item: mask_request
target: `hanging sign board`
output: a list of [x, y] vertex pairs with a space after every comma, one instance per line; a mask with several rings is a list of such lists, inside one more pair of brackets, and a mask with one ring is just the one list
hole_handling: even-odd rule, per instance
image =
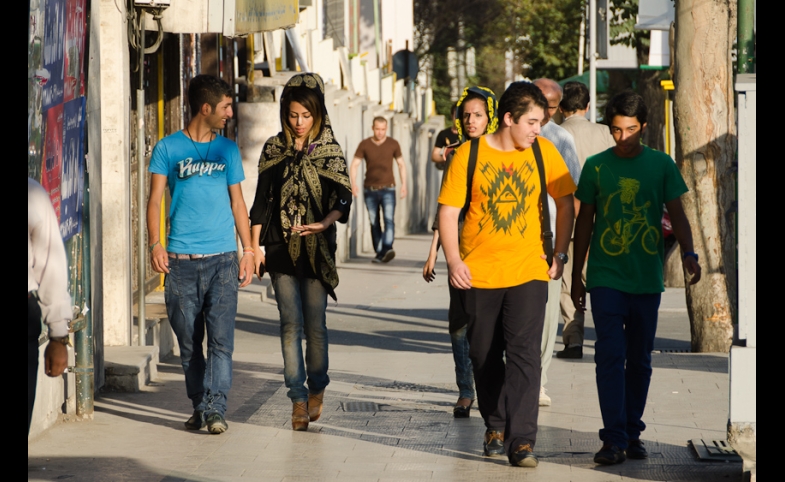
[[298, 0], [225, 0], [224, 29], [224, 35], [231, 36], [239, 36], [257, 32], [268, 31], [291, 27], [297, 23], [299, 12]]

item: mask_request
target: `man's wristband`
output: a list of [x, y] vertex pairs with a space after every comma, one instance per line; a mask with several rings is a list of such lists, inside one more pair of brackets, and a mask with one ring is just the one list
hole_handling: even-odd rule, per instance
[[682, 257], [683, 260], [687, 258], [688, 257], [693, 257], [697, 263], [699, 261], [699, 257], [697, 253], [693, 252], [685, 252]]
[[155, 247], [161, 244], [159, 243], [161, 242], [157, 241], [156, 242], [149, 246], [149, 253], [152, 253]]

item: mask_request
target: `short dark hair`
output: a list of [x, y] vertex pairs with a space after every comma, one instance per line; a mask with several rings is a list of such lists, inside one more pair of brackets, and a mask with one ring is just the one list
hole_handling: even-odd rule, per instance
[[585, 84], [575, 81], [571, 81], [564, 84], [563, 89], [563, 98], [560, 104], [561, 109], [566, 112], [572, 112], [586, 109], [590, 101], [590, 95], [589, 90]]
[[607, 104], [605, 113], [606, 123], [611, 124], [614, 117], [618, 116], [631, 117], [636, 117], [641, 126], [647, 122], [648, 109], [641, 95], [631, 90], [626, 90], [614, 96]]
[[196, 76], [189, 82], [188, 93], [188, 100], [191, 111], [191, 115], [194, 116], [199, 112], [202, 106], [206, 103], [210, 105], [213, 111], [217, 104], [223, 100], [224, 96], [232, 97], [233, 93], [231, 86], [225, 81], [214, 76], [202, 74]]
[[372, 126], [376, 124], [378, 122], [384, 123], [386, 126], [388, 123], [388, 122], [386, 118], [382, 116], [375, 116], [372, 122]]
[[499, 102], [499, 120], [504, 119], [506, 113], [510, 113], [514, 122], [517, 123], [521, 116], [529, 111], [536, 106], [546, 110], [549, 106], [546, 98], [540, 89], [532, 83], [527, 81], [518, 81], [510, 84], [503, 94]]

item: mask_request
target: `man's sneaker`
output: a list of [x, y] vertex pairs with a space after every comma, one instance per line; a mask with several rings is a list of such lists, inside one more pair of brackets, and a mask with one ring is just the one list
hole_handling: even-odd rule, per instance
[[396, 252], [392, 249], [390, 249], [384, 253], [381, 259], [382, 264], [383, 263], [387, 263], [393, 259], [394, 259]]
[[538, 463], [538, 457], [534, 454], [530, 444], [526, 444], [522, 445], [519, 445], [512, 453], [509, 457], [509, 461], [511, 465], [523, 467], [537, 467]]
[[383, 257], [382, 253], [378, 253], [372, 260], [372, 264], [373, 263], [377, 264], [382, 263], [382, 259]]
[[491, 457], [504, 455], [505, 451], [504, 446], [504, 431], [486, 430], [484, 438], [483, 449], [484, 455]]
[[544, 407], [551, 406], [552, 401], [550, 395], [549, 397], [546, 393], [546, 389], [545, 388], [541, 386], [539, 397], [539, 406]]
[[203, 412], [199, 410], [195, 410], [192, 415], [184, 424], [185, 428], [189, 430], [200, 430], [203, 426]]
[[206, 419], [206, 423], [208, 431], [212, 434], [220, 434], [228, 430], [228, 426], [222, 414], [216, 412], [209, 415]]
[[626, 451], [626, 456], [631, 459], [644, 459], [648, 458], [648, 453], [642, 441], [638, 439], [639, 440], [631, 440]]
[[594, 459], [594, 463], [605, 465], [612, 465], [621, 463], [626, 460], [626, 456], [623, 450], [621, 450], [618, 446], [605, 443], [600, 451], [595, 454]]
[[582, 359], [583, 355], [582, 345], [571, 345], [564, 348], [563, 350], [556, 353], [557, 358], [564, 359]]

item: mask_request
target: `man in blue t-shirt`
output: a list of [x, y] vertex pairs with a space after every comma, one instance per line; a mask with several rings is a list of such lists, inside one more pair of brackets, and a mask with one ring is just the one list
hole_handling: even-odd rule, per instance
[[[192, 118], [186, 128], [159, 141], [154, 148], [149, 169], [152, 175], [147, 214], [149, 248], [153, 270], [166, 274], [165, 295], [168, 317], [178, 341], [188, 397], [192, 400], [194, 413], [185, 423], [186, 429], [199, 430], [205, 423], [210, 433], [219, 434], [228, 429], [225, 417], [227, 395], [232, 383], [232, 359], [238, 287], [245, 287], [251, 282], [254, 269], [248, 214], [240, 184], [244, 177], [239, 149], [235, 143], [213, 132], [223, 128], [232, 116], [232, 89], [225, 81], [207, 75], [198, 75], [190, 81], [188, 92]], [[167, 186], [171, 194], [170, 229], [166, 247], [161, 243], [159, 228], [162, 197]], [[235, 228], [243, 244], [243, 256], [238, 260]], [[207, 358], [201, 346], [207, 329]]]
[[[577, 311], [585, 312], [587, 288], [591, 296], [592, 312], [597, 339], [595, 345], [596, 380], [603, 425], [599, 433], [603, 446], [594, 458], [595, 463], [607, 465], [621, 463], [628, 458], [643, 459], [649, 456], [639, 437], [645, 428], [642, 418], [652, 373], [651, 360], [661, 294], [664, 290], [663, 277], [664, 251], [661, 222], [664, 204], [668, 209], [674, 233], [682, 249], [684, 269], [691, 275], [690, 284], [697, 283], [702, 275], [698, 255], [694, 253], [692, 232], [679, 197], [689, 190], [670, 156], [641, 145], [641, 136], [646, 127], [647, 109], [641, 96], [631, 91], [616, 95], [606, 107], [606, 115], [616, 146], [587, 159], [582, 171], [576, 195], [581, 204], [574, 235], [574, 261], [572, 273], [572, 299]], [[587, 250], [589, 254], [586, 287], [581, 278]]]

